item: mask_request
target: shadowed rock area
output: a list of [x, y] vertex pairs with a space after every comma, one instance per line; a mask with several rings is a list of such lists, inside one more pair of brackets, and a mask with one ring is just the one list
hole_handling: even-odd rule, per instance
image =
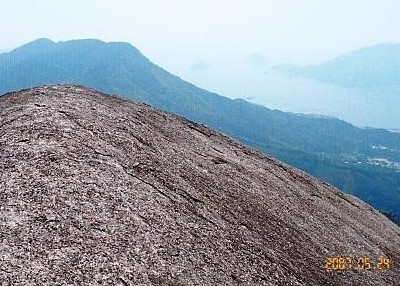
[[[83, 87], [58, 85], [41, 87], [8, 94], [0, 98], [0, 285], [172, 285], [397, 285], [400, 280], [400, 228], [365, 203], [274, 159], [265, 156], [223, 135], [177, 116], [158, 111], [146, 105], [103, 94]], [[392, 263], [389, 269], [325, 271], [326, 258], [334, 256], [367, 257], [373, 261], [381, 257], [389, 257]]]

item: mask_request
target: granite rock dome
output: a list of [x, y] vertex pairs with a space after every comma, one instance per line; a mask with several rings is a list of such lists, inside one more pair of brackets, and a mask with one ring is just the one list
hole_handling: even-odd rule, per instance
[[[98, 92], [81, 86], [55, 85], [35, 88], [7, 94], [0, 99], [0, 285], [269, 285], [396, 285], [400, 280], [400, 228], [368, 205], [304, 173], [249, 148], [228, 137], [180, 117], [154, 109], [149, 106]], [[328, 271], [324, 268], [328, 257], [369, 257], [373, 261], [381, 257], [389, 257], [391, 264], [388, 269]]]

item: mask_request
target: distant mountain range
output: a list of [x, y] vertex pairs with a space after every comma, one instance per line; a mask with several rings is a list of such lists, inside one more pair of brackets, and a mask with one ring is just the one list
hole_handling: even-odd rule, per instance
[[386, 87], [395, 86], [400, 87], [400, 44], [381, 44], [348, 53], [322, 64], [309, 66], [281, 65], [276, 67], [276, 69], [290, 76], [297, 76], [315, 79], [324, 83], [335, 84], [347, 87], [366, 88]]
[[233, 100], [208, 92], [180, 79], [152, 63], [135, 48], [126, 43], [106, 43], [96, 40], [82, 40], [55, 43], [46, 39], [40, 39], [7, 53], [0, 55], [0, 93], [46, 84], [65, 83], [80, 84], [95, 88], [108, 93], [122, 95], [180, 115], [223, 132], [245, 143], [282, 160], [332, 184], [347, 192], [355, 195], [379, 209], [394, 220], [400, 220], [400, 134], [392, 133], [382, 129], [361, 129], [345, 122], [335, 119], [286, 113], [270, 109], [241, 100]]

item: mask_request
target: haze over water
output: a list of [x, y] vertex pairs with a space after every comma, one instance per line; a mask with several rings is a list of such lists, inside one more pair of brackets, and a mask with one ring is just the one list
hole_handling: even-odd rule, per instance
[[[383, 127], [393, 129], [400, 128], [400, 123], [393, 124], [392, 110], [399, 101], [391, 102], [399, 92], [390, 92], [382, 99], [377, 97], [381, 92], [363, 95], [364, 91], [343, 89], [339, 87], [328, 87], [300, 79], [290, 80], [277, 75], [265, 74], [271, 66], [282, 63], [307, 64], [321, 63], [347, 52], [381, 43], [400, 42], [400, 2], [395, 0], [354, 0], [350, 1], [336, 0], [319, 1], [315, 0], [292, 1], [288, 0], [214, 1], [208, 0], [202, 1], [196, 0], [188, 1], [170, 0], [130, 1], [90, 0], [86, 1], [70, 0], [53, 1], [47, 0], [28, 1], [24, 0], [2, 2], [0, 13], [0, 25], [9, 29], [3, 29], [0, 44], [0, 51], [6, 51], [38, 38], [46, 37], [56, 41], [87, 38], [96, 38], [106, 41], [119, 41], [130, 42], [154, 62], [169, 71], [201, 87], [229, 97], [243, 97], [270, 107], [288, 111], [325, 114], [339, 117], [361, 126]], [[376, 113], [370, 108], [375, 107]]]

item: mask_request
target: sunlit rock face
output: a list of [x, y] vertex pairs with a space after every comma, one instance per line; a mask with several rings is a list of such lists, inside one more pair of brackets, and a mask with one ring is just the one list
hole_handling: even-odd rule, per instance
[[97, 92], [80, 86], [56, 85], [23, 90], [0, 97], [0, 285], [313, 285], [397, 285], [400, 280], [400, 228], [366, 204], [302, 172], [253, 150], [221, 134], [177, 116], [154, 109], [148, 106]]

